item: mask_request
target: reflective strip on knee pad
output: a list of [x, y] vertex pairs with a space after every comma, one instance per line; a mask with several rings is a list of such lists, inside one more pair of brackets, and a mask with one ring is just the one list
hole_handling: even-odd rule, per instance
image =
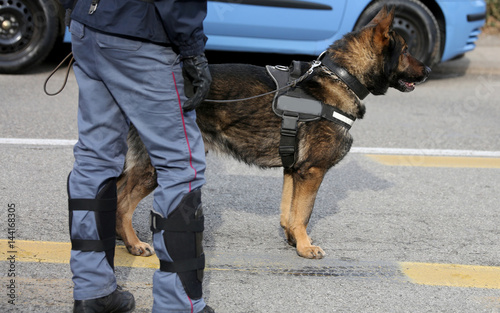
[[77, 250], [87, 252], [91, 251], [98, 252], [105, 252], [107, 260], [110, 266], [114, 269], [114, 256], [116, 236], [116, 218], [117, 202], [116, 179], [110, 179], [100, 191], [95, 199], [69, 199], [69, 216], [70, 236], [72, 236], [71, 228], [72, 224], [73, 211], [93, 211], [95, 216], [96, 226], [100, 240], [82, 239], [75, 239], [71, 238], [72, 250]]
[[203, 270], [205, 267], [205, 257], [203, 251], [202, 243], [204, 227], [204, 219], [201, 201], [201, 190], [197, 189], [185, 195], [178, 206], [165, 218], [155, 212], [151, 211], [151, 230], [155, 233], [164, 230], [163, 237], [167, 251], [174, 262], [169, 262], [160, 259], [160, 270], [166, 272], [173, 272], [177, 273], [188, 296], [193, 299], [198, 299], [202, 297], [202, 290]]

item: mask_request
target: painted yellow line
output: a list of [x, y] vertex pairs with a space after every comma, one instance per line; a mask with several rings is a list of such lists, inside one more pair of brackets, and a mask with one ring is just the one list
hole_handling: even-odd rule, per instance
[[500, 289], [500, 267], [467, 265], [449, 264], [421, 263], [402, 262], [400, 263], [402, 271], [416, 284], [443, 286], [462, 287], [469, 287], [495, 289]]
[[[0, 240], [0, 260], [7, 261], [11, 256], [15, 256], [15, 260], [19, 262], [54, 263], [62, 263], [69, 264], [71, 249], [70, 243], [62, 242], [31, 241], [19, 240], [15, 240], [14, 248], [10, 248], [7, 240]], [[137, 257], [129, 254], [125, 246], [117, 246], [115, 250], [115, 266], [124, 267], [155, 268], [155, 269], [159, 267], [159, 261], [156, 255], [148, 257]]]
[[[402, 262], [399, 265], [400, 271], [406, 275], [412, 283], [427, 285], [500, 289], [500, 267], [467, 265]], [[0, 240], [0, 261], [9, 261], [13, 256], [17, 262], [56, 263], [65, 264], [69, 264], [71, 247], [70, 243], [58, 242], [34, 241], [16, 240], [14, 247], [10, 247], [7, 240]], [[130, 255], [124, 246], [117, 246], [115, 254], [115, 266], [123, 267], [150, 268], [154, 269], [158, 268], [159, 262], [158, 258], [154, 255], [149, 257], [138, 257]], [[231, 269], [217, 268], [207, 268], [207, 270], [216, 270], [220, 271], [229, 270], [260, 271], [256, 268], [252, 269], [235, 267]], [[279, 268], [280, 264], [273, 264]]]
[[428, 167], [442, 167], [465, 168], [500, 168], [500, 158], [476, 157], [460, 157], [438, 156], [401, 155], [386, 155], [366, 154], [366, 156], [384, 165], [397, 166]]

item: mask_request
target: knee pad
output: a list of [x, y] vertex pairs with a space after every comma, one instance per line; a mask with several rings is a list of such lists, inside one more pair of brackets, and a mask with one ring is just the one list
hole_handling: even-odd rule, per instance
[[153, 211], [151, 213], [151, 229], [154, 233], [164, 230], [163, 238], [168, 253], [174, 262], [169, 262], [160, 259], [160, 270], [166, 272], [173, 272], [177, 273], [183, 285], [184, 289], [189, 297], [196, 300], [202, 298], [202, 288], [203, 272], [205, 265], [205, 257], [203, 251], [202, 243], [204, 227], [204, 219], [201, 201], [201, 190], [197, 189], [186, 194], [176, 208], [165, 218]]
[[[69, 228], [72, 246], [72, 250], [77, 250], [86, 252], [90, 251], [101, 252], [105, 252], [108, 263], [114, 270], [114, 258], [116, 234], [116, 221], [117, 197], [116, 178], [112, 178], [106, 182], [97, 195], [95, 199], [69, 199]], [[79, 239], [73, 238], [72, 231], [72, 227], [73, 215], [75, 211], [90, 211], [94, 212], [95, 220], [95, 225], [100, 239]]]

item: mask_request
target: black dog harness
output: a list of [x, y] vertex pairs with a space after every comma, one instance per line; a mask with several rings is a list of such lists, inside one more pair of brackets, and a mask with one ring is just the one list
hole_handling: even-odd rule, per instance
[[[272, 106], [274, 113], [282, 118], [281, 133], [279, 148], [279, 153], [284, 167], [288, 168], [294, 165], [296, 160], [297, 142], [298, 122], [305, 122], [314, 121], [323, 118], [344, 127], [349, 131], [356, 118], [334, 107], [324, 103], [305, 93], [303, 89], [292, 82], [296, 81], [300, 81], [304, 74], [301, 70], [301, 61], [293, 61], [289, 67], [281, 66], [266, 66], [266, 70], [275, 82], [278, 90], [284, 86], [292, 84], [294, 86], [277, 93], [274, 98]], [[322, 54], [317, 61], [316, 60], [308, 71], [309, 75], [317, 67], [321, 65], [325, 66], [342, 81], [362, 100], [370, 93], [355, 77], [351, 75], [344, 69], [335, 64]]]

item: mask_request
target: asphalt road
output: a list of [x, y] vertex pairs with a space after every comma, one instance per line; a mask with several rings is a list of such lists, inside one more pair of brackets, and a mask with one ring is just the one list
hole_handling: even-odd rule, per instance
[[[500, 50], [497, 39], [482, 40], [479, 47], [463, 59], [444, 64], [437, 69], [432, 79], [408, 95], [391, 90], [385, 97], [369, 96], [365, 101], [367, 112], [365, 119], [356, 122], [351, 131], [355, 139], [353, 151], [337, 166], [328, 173], [320, 189], [308, 232], [327, 254], [323, 260], [306, 260], [297, 256], [294, 249], [286, 244], [279, 223], [279, 205], [282, 179], [280, 170], [259, 170], [213, 154], [208, 155], [207, 183], [203, 191], [206, 220], [205, 242], [207, 258], [205, 294], [208, 303], [221, 312], [500, 312], [500, 215], [499, 211], [500, 147], [500, 73], [496, 58]], [[26, 75], [0, 75], [0, 172], [1, 274], [0, 312], [70, 312], [72, 303], [71, 275], [65, 254], [68, 240], [66, 178], [73, 161], [71, 144], [64, 141], [39, 141], [44, 139], [73, 140], [77, 138], [76, 123], [77, 85], [72, 74], [65, 90], [57, 97], [43, 95], [43, 81], [55, 64], [48, 61]], [[152, 265], [140, 265], [131, 257], [124, 255], [124, 264], [117, 267], [118, 281], [136, 295], [138, 312], [149, 312], [151, 304]], [[134, 225], [141, 239], [151, 241], [148, 216], [152, 198], [148, 197], [139, 205], [134, 218]], [[64, 78], [60, 71], [48, 85], [55, 91]], [[428, 153], [442, 158], [436, 164], [429, 164]], [[489, 282], [475, 275], [481, 273], [498, 281]], [[450, 167], [449, 153], [454, 155], [457, 167]], [[436, 279], [451, 268], [455, 271], [441, 280]], [[14, 218], [13, 232], [9, 232], [9, 218]], [[56, 253], [60, 241], [63, 256]], [[8, 246], [9, 239], [14, 239], [14, 246]], [[154, 264], [154, 257], [144, 261]], [[30, 143], [19, 139], [36, 139]]]

